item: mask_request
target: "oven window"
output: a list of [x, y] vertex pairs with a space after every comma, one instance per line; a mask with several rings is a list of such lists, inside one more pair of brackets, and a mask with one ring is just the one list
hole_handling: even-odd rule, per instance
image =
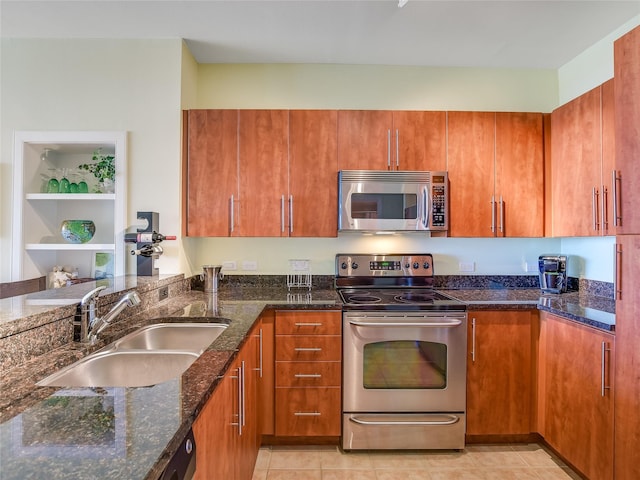
[[361, 193], [353, 193], [351, 196], [351, 217], [354, 219], [417, 219], [417, 194], [383, 194]]
[[447, 345], [433, 342], [401, 340], [369, 343], [364, 346], [363, 357], [363, 385], [365, 389], [445, 389], [447, 384]]

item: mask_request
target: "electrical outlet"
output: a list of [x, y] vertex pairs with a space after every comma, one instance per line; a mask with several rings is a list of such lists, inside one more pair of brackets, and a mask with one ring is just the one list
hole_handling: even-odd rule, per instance
[[168, 298], [168, 286], [163, 287], [159, 288], [159, 296], [158, 294], [159, 301]]
[[222, 268], [226, 271], [233, 271], [237, 270], [237, 265], [236, 261], [224, 261], [222, 264]]
[[525, 268], [526, 272], [538, 272], [538, 263], [536, 262], [525, 262]]
[[247, 271], [254, 271], [258, 269], [258, 265], [257, 261], [243, 261], [242, 264], [242, 270]]
[[462, 272], [474, 272], [475, 270], [475, 262], [460, 262], [459, 265], [459, 271]]

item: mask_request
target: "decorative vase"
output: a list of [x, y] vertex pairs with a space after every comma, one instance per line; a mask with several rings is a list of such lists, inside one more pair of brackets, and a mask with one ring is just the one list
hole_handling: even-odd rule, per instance
[[77, 244], [85, 243], [91, 240], [95, 233], [95, 225], [93, 221], [89, 220], [64, 220], [61, 224], [60, 232], [64, 240], [70, 243]]

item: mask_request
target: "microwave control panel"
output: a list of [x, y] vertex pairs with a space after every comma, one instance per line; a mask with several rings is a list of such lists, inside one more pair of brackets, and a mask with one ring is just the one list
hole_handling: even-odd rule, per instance
[[447, 228], [448, 207], [447, 194], [447, 176], [442, 174], [434, 174], [431, 179], [431, 219], [430, 226], [433, 228]]

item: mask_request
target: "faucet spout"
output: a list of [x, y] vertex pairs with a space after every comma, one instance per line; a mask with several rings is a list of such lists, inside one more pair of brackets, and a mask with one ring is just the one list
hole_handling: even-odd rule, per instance
[[94, 342], [99, 334], [127, 307], [133, 307], [140, 304], [141, 300], [137, 292], [133, 291], [124, 295], [109, 312], [102, 317], [96, 318], [89, 324], [89, 341]]

